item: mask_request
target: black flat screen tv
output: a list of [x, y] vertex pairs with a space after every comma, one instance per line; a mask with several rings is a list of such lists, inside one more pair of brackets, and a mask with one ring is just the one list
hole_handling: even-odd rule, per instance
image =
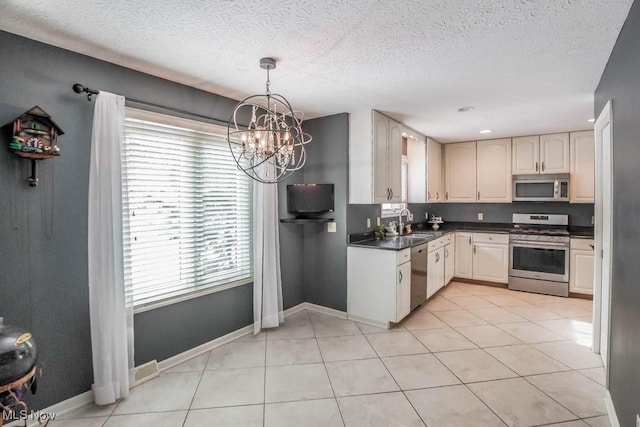
[[334, 184], [293, 184], [287, 186], [287, 208], [288, 212], [294, 214], [298, 217], [305, 217], [310, 215], [334, 211]]

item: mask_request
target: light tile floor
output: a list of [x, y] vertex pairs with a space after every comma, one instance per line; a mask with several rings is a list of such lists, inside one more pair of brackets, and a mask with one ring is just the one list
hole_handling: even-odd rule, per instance
[[283, 327], [254, 336], [247, 336], [163, 372], [159, 378], [135, 388], [127, 399], [109, 407], [86, 406], [48, 425], [55, 426], [155, 427], [236, 426], [323, 426], [534, 426], [538, 425], [609, 426], [604, 403], [604, 370], [599, 356], [591, 353], [591, 301], [516, 292], [501, 288], [453, 282], [390, 331], [313, 312], [302, 311], [287, 318]]

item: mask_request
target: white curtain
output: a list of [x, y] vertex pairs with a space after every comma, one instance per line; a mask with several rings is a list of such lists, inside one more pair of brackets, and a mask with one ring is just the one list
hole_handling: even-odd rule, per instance
[[125, 98], [105, 92], [100, 92], [95, 102], [91, 147], [89, 190], [88, 235], [88, 264], [92, 352], [94, 381], [93, 388], [95, 404], [106, 405], [128, 395], [130, 380], [129, 368], [133, 366], [133, 307], [125, 302], [122, 231], [122, 201], [121, 146], [124, 140]]
[[[280, 261], [278, 205], [278, 193], [277, 184], [264, 184], [256, 181], [253, 185], [253, 192], [254, 278], [254, 334], [259, 333], [261, 329], [278, 327], [284, 321]], [[264, 163], [265, 167], [273, 168], [271, 164]]]

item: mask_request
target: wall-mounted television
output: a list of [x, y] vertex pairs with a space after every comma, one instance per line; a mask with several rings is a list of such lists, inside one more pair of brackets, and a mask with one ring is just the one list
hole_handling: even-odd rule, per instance
[[334, 184], [293, 184], [287, 186], [287, 208], [288, 212], [300, 217], [334, 211]]

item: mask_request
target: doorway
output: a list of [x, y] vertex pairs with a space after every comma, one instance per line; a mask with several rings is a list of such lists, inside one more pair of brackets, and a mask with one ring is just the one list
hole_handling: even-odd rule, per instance
[[601, 355], [605, 367], [607, 387], [608, 385], [609, 334], [610, 326], [610, 301], [612, 282], [612, 239], [613, 223], [612, 210], [613, 204], [612, 177], [612, 147], [613, 141], [612, 104], [611, 99], [605, 106], [595, 123], [594, 129], [595, 137], [595, 154], [596, 162], [595, 175], [596, 179], [595, 192], [595, 253], [594, 286], [593, 350]]

